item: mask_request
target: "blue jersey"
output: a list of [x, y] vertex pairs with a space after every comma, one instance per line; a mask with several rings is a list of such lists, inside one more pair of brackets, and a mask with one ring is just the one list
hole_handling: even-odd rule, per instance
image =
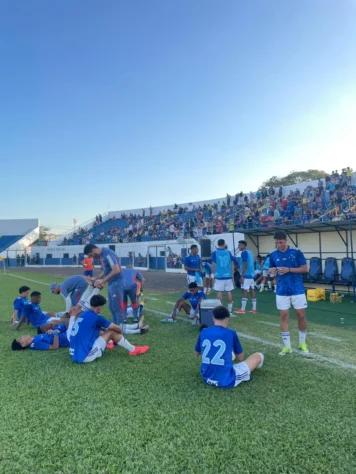
[[219, 387], [226, 388], [234, 387], [236, 378], [236, 374], [233, 367], [232, 352], [239, 356], [243, 351], [242, 347], [236, 332], [231, 329], [220, 326], [212, 326], [202, 330], [197, 340], [195, 348], [196, 352], [202, 353], [201, 375], [207, 384]]
[[[29, 348], [33, 350], [49, 350], [50, 346], [54, 343], [54, 339], [55, 335], [53, 334], [42, 334], [35, 336], [32, 343], [30, 344]], [[60, 333], [59, 335], [58, 333], [59, 341], [59, 347], [67, 347], [69, 346], [69, 342], [66, 334]]]
[[181, 297], [185, 300], [189, 299], [191, 306], [194, 310], [196, 309], [198, 304], [200, 300], [205, 299], [206, 299], [206, 296], [204, 292], [203, 291], [199, 291], [197, 294], [193, 295], [192, 293], [188, 292], [184, 293]]
[[132, 268], [126, 268], [122, 270], [122, 272], [124, 279], [124, 285], [125, 289], [129, 290], [136, 287], [136, 282], [142, 280], [142, 274], [138, 271]]
[[212, 260], [215, 264], [215, 280], [224, 280], [232, 278], [232, 265], [233, 257], [230, 251], [225, 249], [218, 249], [212, 253]]
[[18, 311], [17, 316], [18, 319], [20, 319], [22, 315], [24, 306], [28, 304], [28, 302], [27, 298], [24, 298], [20, 296], [15, 299], [13, 304], [14, 310], [16, 310]]
[[[270, 267], [273, 268], [283, 267], [292, 268], [298, 268], [303, 265], [307, 264], [306, 260], [303, 254], [299, 249], [295, 249], [288, 247], [286, 251], [282, 252], [277, 249], [270, 254]], [[303, 294], [305, 293], [302, 274], [287, 273], [283, 275], [277, 274], [277, 295], [282, 296], [291, 296]]]
[[207, 275], [211, 275], [212, 271], [212, 267], [211, 264], [207, 263], [208, 262], [203, 262], [203, 264], [202, 265], [204, 270]]
[[268, 271], [270, 267], [270, 257], [267, 257], [265, 261], [263, 266], [263, 270]]
[[76, 275], [66, 279], [66, 280], [59, 285], [62, 296], [66, 298], [69, 295], [73, 295], [74, 292], [78, 293], [78, 301], [80, 300], [80, 296], [83, 294], [86, 289], [88, 285], [88, 284], [84, 277], [80, 275]]
[[23, 307], [23, 311], [22, 316], [25, 316], [34, 327], [38, 329], [42, 325], [47, 323], [50, 318], [45, 314], [43, 312], [41, 308], [38, 304], [30, 303], [29, 303]]
[[82, 363], [90, 352], [95, 341], [98, 338], [101, 328], [107, 328], [110, 326], [111, 322], [105, 318], [96, 314], [93, 310], [88, 310], [78, 317], [73, 325], [70, 335], [70, 354], [74, 362]]
[[189, 255], [184, 258], [184, 266], [187, 267], [194, 269], [194, 271], [187, 271], [187, 274], [193, 276], [195, 276], [196, 271], [200, 271], [201, 269], [201, 259], [199, 255], [193, 255], [195, 256]]
[[245, 271], [243, 269], [246, 262], [247, 264], [246, 270], [243, 276], [244, 278], [249, 279], [253, 279], [254, 277], [254, 257], [251, 251], [246, 249], [245, 249], [241, 252], [241, 256], [242, 264], [241, 272]]
[[[111, 273], [113, 265], [118, 265], [121, 269], [119, 262], [119, 260], [116, 254], [111, 249], [104, 247], [103, 249], [102, 247], [101, 259], [104, 275], [106, 276]], [[124, 283], [124, 278], [122, 274], [122, 272], [120, 272], [120, 273], [116, 275], [107, 282], [109, 286], [116, 283]]]

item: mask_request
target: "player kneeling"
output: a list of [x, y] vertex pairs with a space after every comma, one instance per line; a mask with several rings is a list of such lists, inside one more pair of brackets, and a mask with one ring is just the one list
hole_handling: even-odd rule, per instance
[[149, 350], [149, 346], [134, 346], [127, 341], [121, 334], [122, 331], [120, 327], [100, 315], [100, 313], [106, 303], [106, 298], [101, 295], [93, 295], [90, 300], [91, 309], [81, 314], [76, 319], [72, 327], [70, 334], [70, 354], [73, 361], [79, 363], [86, 363], [91, 362], [102, 356], [110, 339], [117, 345], [129, 351], [129, 355], [134, 356], [145, 353]]
[[[195, 348], [196, 357], [202, 355], [201, 374], [205, 382], [210, 385], [222, 388], [230, 388], [238, 386], [240, 383], [250, 381], [252, 371], [263, 366], [264, 355], [260, 353], [254, 353], [245, 360], [242, 347], [236, 332], [228, 328], [229, 318], [230, 314], [228, 309], [222, 306], [217, 306], [213, 311], [214, 326], [201, 330]], [[236, 355], [240, 363], [233, 365], [233, 353]]]

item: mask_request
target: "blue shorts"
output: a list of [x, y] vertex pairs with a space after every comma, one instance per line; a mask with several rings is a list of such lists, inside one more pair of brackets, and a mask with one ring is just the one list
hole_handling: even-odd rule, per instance
[[93, 275], [93, 270], [87, 271], [89, 270], [85, 270], [84, 272], [84, 276], [92, 277]]

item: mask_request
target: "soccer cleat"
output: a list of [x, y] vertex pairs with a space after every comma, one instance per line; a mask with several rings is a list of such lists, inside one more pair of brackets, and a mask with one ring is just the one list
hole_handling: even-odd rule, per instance
[[209, 288], [207, 291], [207, 292], [208, 297], [211, 293], [211, 291]]
[[292, 348], [284, 347], [280, 353], [279, 351], [279, 355], [284, 356], [288, 354], [292, 353]]
[[258, 354], [261, 356], [261, 361], [259, 365], [258, 364], [257, 368], [261, 368], [263, 366], [264, 360], [264, 355], [261, 353]]
[[176, 319], [171, 317], [166, 317], [168, 318], [163, 318], [161, 321], [161, 323], [176, 323], [177, 321]]
[[148, 333], [149, 327], [150, 326], [147, 325], [143, 326], [141, 329], [140, 327], [140, 332], [141, 334], [145, 334], [147, 331]]
[[135, 346], [135, 347], [134, 351], [130, 352], [129, 353], [130, 356], [135, 356], [140, 355], [145, 353], [149, 350], [149, 346]]
[[260, 287], [262, 288], [259, 290], [261, 293], [264, 292], [264, 288]]
[[305, 353], [309, 353], [309, 351], [307, 345], [304, 343], [300, 344], [299, 343], [299, 348], [301, 352]]
[[235, 313], [240, 314], [246, 314], [246, 311], [241, 309], [240, 309], [236, 311], [235, 312]]
[[253, 310], [249, 311], [249, 313], [256, 314], [257, 314], [257, 310], [255, 309], [251, 309]]
[[112, 341], [114, 340], [110, 340], [107, 345], [107, 349], [109, 349], [109, 350], [114, 348], [115, 346], [114, 342]]
[[193, 326], [197, 326], [199, 324], [197, 319], [194, 319], [191, 324]]

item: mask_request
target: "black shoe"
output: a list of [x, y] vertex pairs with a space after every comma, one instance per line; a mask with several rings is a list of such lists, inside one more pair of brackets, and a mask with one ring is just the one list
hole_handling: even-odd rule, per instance
[[149, 328], [149, 326], [148, 325], [144, 326], [144, 327], [140, 329], [140, 333], [142, 334], [146, 334], [144, 333], [148, 332]]

